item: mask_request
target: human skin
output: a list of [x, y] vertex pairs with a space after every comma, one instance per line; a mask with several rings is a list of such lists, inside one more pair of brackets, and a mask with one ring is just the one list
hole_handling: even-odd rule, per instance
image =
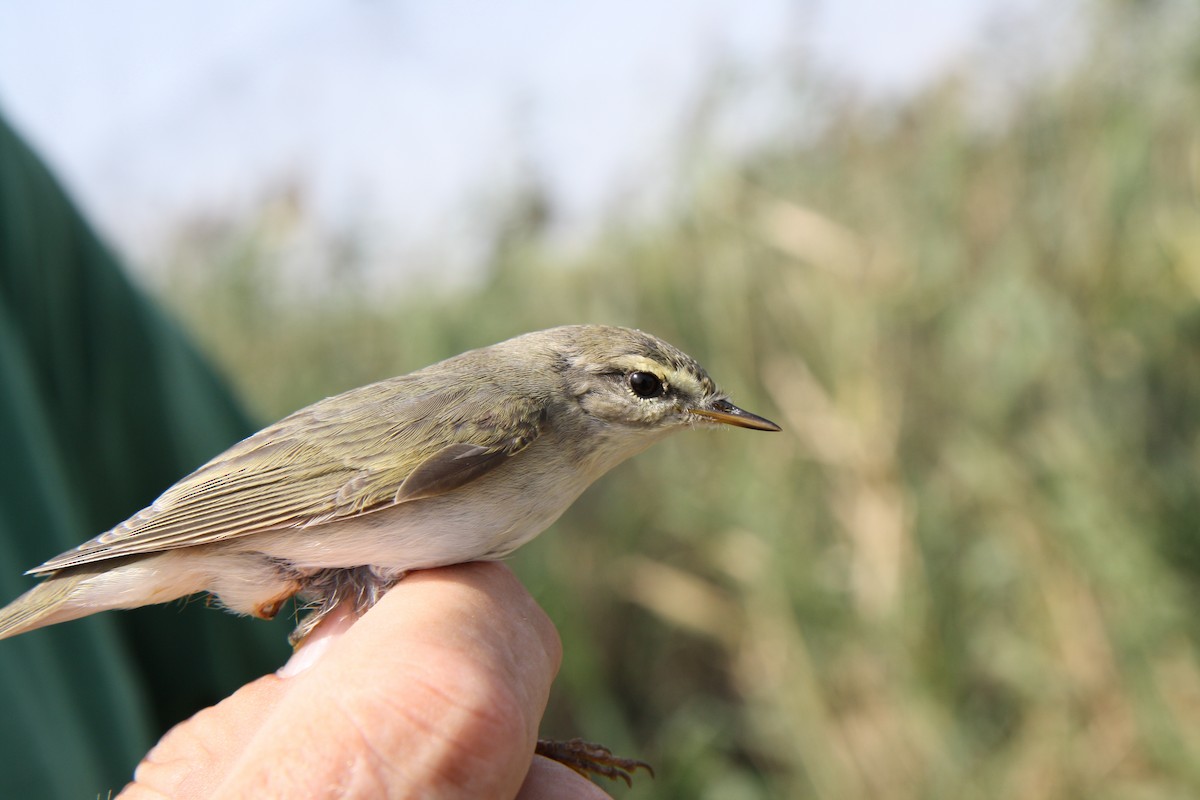
[[359, 620], [336, 614], [325, 620], [283, 669], [246, 685], [225, 700], [173, 728], [147, 755], [118, 800], [162, 800], [166, 798], [398, 798], [477, 799], [608, 798], [595, 784], [566, 767], [533, 754], [538, 727], [561, 656], [561, 643], [552, 623], [507, 567], [493, 563], [476, 563], [415, 573], [405, 578]]

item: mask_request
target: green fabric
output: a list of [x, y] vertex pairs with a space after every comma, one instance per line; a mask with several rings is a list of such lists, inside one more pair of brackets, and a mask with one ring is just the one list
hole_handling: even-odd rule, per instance
[[[225, 387], [180, 332], [129, 281], [38, 159], [0, 118], [0, 603], [8, 602], [33, 584], [20, 573], [108, 528], [150, 503], [169, 484], [252, 430]], [[0, 797], [96, 797], [127, 783], [138, 760], [168, 727], [285, 660], [288, 620], [271, 623], [238, 619], [194, 603], [98, 615], [0, 642], [0, 748]]]

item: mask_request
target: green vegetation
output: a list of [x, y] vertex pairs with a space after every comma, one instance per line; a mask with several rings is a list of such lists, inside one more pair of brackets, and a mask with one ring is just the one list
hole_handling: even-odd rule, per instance
[[514, 558], [515, 567], [560, 627], [567, 657], [543, 733], [586, 736], [656, 763], [660, 778], [613, 791], [626, 798], [1180, 798], [1200, 795], [1200, 311], [1200, 25], [1187, 3], [1110, 3], [1097, 6], [1086, 56], [1069, 73], [1006, 88], [985, 108], [979, 80], [960, 74], [900, 108], [823, 104], [823, 131], [794, 141], [783, 136], [737, 163], [694, 170], [684, 202], [664, 221], [613, 227], [582, 254], [563, 259], [541, 241], [538, 202], [519, 203], [480, 281], [451, 290], [425, 284], [367, 298], [347, 276], [316, 301], [287, 290], [285, 257], [272, 250], [273, 217], [196, 240], [166, 287], [170, 301], [265, 418], [352, 386], [531, 329], [581, 320], [642, 326], [696, 355], [743, 406], [779, 421], [785, 434], [684, 434], [626, 464], [589, 491], [553, 529]]

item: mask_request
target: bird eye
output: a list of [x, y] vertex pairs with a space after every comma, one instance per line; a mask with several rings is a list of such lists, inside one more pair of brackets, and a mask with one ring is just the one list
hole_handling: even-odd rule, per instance
[[660, 378], [652, 373], [639, 371], [630, 373], [628, 377], [628, 382], [631, 389], [637, 396], [648, 399], [660, 397], [665, 393], [665, 388]]

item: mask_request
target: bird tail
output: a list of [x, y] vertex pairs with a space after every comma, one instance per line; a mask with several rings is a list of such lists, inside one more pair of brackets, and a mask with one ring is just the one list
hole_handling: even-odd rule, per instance
[[149, 604], [166, 602], [205, 590], [215, 563], [180, 551], [127, 556], [69, 567], [50, 573], [37, 585], [0, 610], [0, 640], [42, 627], [79, 618], [110, 609], [127, 609]]
[[49, 625], [81, 617], [103, 609], [72, 601], [78, 597], [81, 586], [92, 575], [86, 572], [50, 576], [0, 610], [0, 640]]

